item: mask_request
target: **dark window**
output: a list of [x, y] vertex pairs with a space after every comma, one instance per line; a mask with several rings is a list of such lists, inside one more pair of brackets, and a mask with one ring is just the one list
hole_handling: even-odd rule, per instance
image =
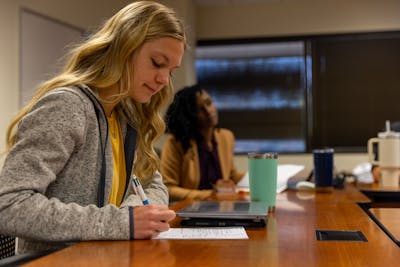
[[371, 33], [298, 37], [282, 40], [272, 39], [207, 41], [199, 41], [197, 49], [196, 69], [199, 82], [205, 85], [215, 100], [220, 114], [220, 125], [233, 131], [237, 139], [236, 152], [241, 153], [252, 151], [274, 151], [282, 153], [309, 152], [314, 148], [333, 147], [336, 151], [351, 152], [366, 151], [367, 140], [383, 130], [386, 120], [400, 121], [400, 106], [397, 102], [400, 98], [400, 32], [387, 32], [385, 33]]
[[236, 153], [242, 153], [254, 151], [304, 152], [306, 148], [305, 125], [305, 100], [306, 58], [304, 54], [304, 46], [302, 42], [293, 42], [291, 43], [282, 43], [247, 45], [208, 46], [198, 47], [196, 67], [199, 82], [203, 84], [210, 92], [219, 111], [220, 121], [220, 126], [231, 129], [236, 135]]

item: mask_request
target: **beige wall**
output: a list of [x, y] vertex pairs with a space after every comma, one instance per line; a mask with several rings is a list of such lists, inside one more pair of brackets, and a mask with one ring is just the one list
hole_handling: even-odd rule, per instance
[[[355, 166], [359, 164], [364, 162], [368, 162], [367, 154], [363, 153], [334, 153], [334, 161], [335, 171], [340, 172], [344, 171], [351, 172]], [[298, 154], [288, 155], [282, 154], [278, 156], [278, 164], [291, 164], [302, 165], [306, 168], [298, 174], [301, 176], [306, 177], [310, 172], [313, 168], [313, 159], [312, 154]], [[235, 163], [238, 169], [246, 171], [248, 166], [247, 161], [247, 155], [239, 155], [235, 157]]]
[[5, 147], [5, 135], [6, 129], [11, 119], [17, 113], [19, 106], [20, 67], [19, 42], [19, 12], [21, 8], [26, 8], [52, 18], [75, 26], [81, 28], [89, 30], [96, 26], [126, 4], [129, 0], [70, 0], [66, 1], [52, 0], [0, 0], [0, 34], [1, 38], [0, 47], [0, 136], [0, 150], [3, 151]]
[[3, 1], [0, 2], [0, 34], [1, 38], [0, 45], [0, 118], [0, 147], [1, 151], [4, 149], [5, 145], [4, 145], [6, 126], [12, 116], [18, 108], [18, 82], [19, 78], [18, 71], [19, 66], [18, 63], [18, 33], [19, 35], [18, 26], [18, 8], [13, 1]]
[[281, 0], [279, 1], [256, 1], [257, 3], [213, 7], [205, 6], [198, 9], [197, 18], [197, 37], [201, 39], [255, 37], [280, 36], [337, 33], [396, 30], [400, 30], [400, 0]]
[[[186, 22], [192, 49], [186, 54], [180, 71], [176, 74], [175, 81], [176, 88], [195, 82], [194, 59], [195, 39], [235, 38], [248, 37], [259, 37], [352, 32], [373, 31], [400, 30], [400, 0], [289, 0], [271, 1], [270, 3], [246, 5], [227, 5], [212, 7], [205, 6], [197, 7], [193, 4], [195, 0], [159, 0], [176, 9], [178, 13]], [[19, 8], [25, 7], [37, 12], [78, 27], [90, 30], [131, 0], [0, 0], [0, 82], [0, 150], [4, 149], [5, 130], [10, 120], [18, 112], [19, 90]], [[336, 154], [335, 159], [337, 168], [349, 170], [358, 163], [367, 161], [365, 154]], [[284, 155], [280, 156], [280, 163], [293, 163], [311, 166], [311, 155]], [[247, 169], [247, 162], [245, 157], [237, 156], [238, 168]]]

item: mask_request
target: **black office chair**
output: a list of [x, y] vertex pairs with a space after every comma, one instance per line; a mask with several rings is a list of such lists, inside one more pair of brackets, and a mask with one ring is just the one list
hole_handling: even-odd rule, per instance
[[7, 236], [1, 235], [0, 235], [0, 259], [3, 259], [15, 255], [15, 239], [16, 238]]
[[15, 249], [16, 243], [14, 237], [5, 236], [0, 234], [0, 267], [11, 267], [18, 266], [40, 257], [44, 256], [53, 252], [55, 252], [55, 250], [44, 251], [32, 252], [27, 253], [18, 255], [15, 254]]

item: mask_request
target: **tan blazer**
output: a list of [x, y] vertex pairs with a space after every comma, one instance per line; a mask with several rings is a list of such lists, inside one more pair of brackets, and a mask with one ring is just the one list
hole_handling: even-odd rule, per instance
[[[196, 142], [191, 140], [189, 149], [184, 153], [181, 143], [177, 141], [173, 135], [169, 134], [165, 143], [164, 143], [161, 155], [161, 162], [160, 171], [163, 177], [163, 181], [168, 188], [171, 202], [188, 198], [195, 199], [204, 199], [211, 195], [212, 190], [198, 190], [200, 179], [200, 168], [198, 151]], [[234, 137], [232, 132], [226, 129], [221, 128], [214, 131], [215, 139], [217, 143], [218, 154], [219, 158], [222, 175], [222, 179], [226, 180], [231, 179], [236, 183], [245, 175], [237, 170], [234, 164]]]

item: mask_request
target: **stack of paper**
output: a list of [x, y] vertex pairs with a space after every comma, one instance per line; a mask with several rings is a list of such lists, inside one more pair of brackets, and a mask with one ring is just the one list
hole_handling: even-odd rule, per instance
[[165, 232], [161, 232], [158, 236], [152, 239], [248, 239], [248, 236], [244, 228], [244, 227], [200, 227], [196, 228], [171, 228]]

